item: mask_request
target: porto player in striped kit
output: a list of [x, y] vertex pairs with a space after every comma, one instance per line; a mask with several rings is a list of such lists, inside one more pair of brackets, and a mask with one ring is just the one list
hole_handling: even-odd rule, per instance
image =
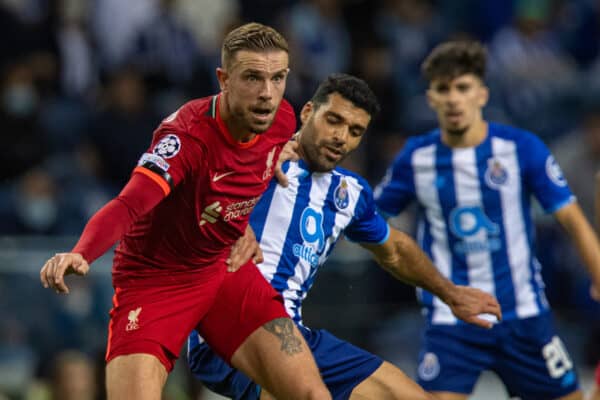
[[[376, 211], [372, 192], [367, 182], [357, 174], [336, 166], [359, 145], [371, 119], [378, 109], [377, 99], [363, 80], [344, 74], [333, 74], [321, 84], [310, 102], [305, 105], [301, 113], [303, 125], [297, 136], [301, 160], [283, 165], [289, 185], [284, 188], [273, 181], [252, 213], [251, 223], [264, 255], [264, 262], [258, 266], [264, 276], [283, 297], [288, 314], [293, 318], [310, 346], [320, 371], [334, 399], [430, 399], [429, 395], [399, 369], [368, 352], [342, 340], [323, 330], [313, 330], [303, 325], [301, 312], [302, 303], [316, 278], [320, 266], [324, 264], [338, 239], [343, 235], [370, 250], [383, 268], [398, 279], [427, 288], [445, 299], [458, 317], [481, 326], [490, 326], [489, 322], [478, 318], [478, 313], [487, 312], [500, 316], [499, 306], [492, 296], [472, 288], [456, 286], [441, 276], [410, 237], [390, 227]], [[197, 333], [192, 333], [189, 340], [188, 357], [192, 373], [209, 388], [223, 395], [240, 400], [269, 399], [269, 395], [245, 375], [229, 366], [217, 356]]]
[[320, 377], [309, 349], [285, 311], [280, 297], [262, 277], [251, 261], [233, 273], [228, 273], [226, 262], [230, 248], [245, 232], [251, 211], [271, 180], [280, 151], [296, 129], [292, 107], [282, 100], [288, 72], [288, 50], [286, 40], [272, 28], [251, 22], [234, 30], [223, 40], [222, 67], [216, 70], [222, 93], [189, 102], [163, 121], [156, 131], [147, 153], [143, 154], [128, 183], [118, 197], [101, 209], [89, 222], [72, 252], [59, 254], [49, 260], [41, 270], [41, 283], [60, 292], [68, 292], [62, 276], [68, 273], [86, 274], [91, 263], [120, 239], [113, 264], [113, 284], [115, 288], [107, 349], [107, 390], [109, 399], [160, 399], [163, 385], [190, 331], [197, 328], [221, 356], [284, 399], [331, 399]]
[[482, 370], [492, 370], [501, 378], [511, 395], [533, 400], [582, 398], [573, 364], [553, 325], [550, 309], [545, 297], [540, 265], [534, 254], [534, 226], [532, 220], [532, 197], [536, 198], [547, 213], [551, 213], [565, 229], [576, 246], [596, 286], [600, 289], [600, 247], [591, 226], [584, 216], [551, 153], [538, 137], [520, 129], [484, 121], [481, 111], [488, 99], [488, 90], [484, 83], [486, 51], [478, 42], [446, 42], [435, 48], [423, 64], [423, 72], [429, 83], [427, 97], [429, 104], [437, 114], [439, 129], [408, 140], [376, 191], [375, 197], [380, 211], [390, 215], [397, 215], [411, 202], [416, 202], [419, 208], [418, 239], [441, 273], [455, 283], [479, 288], [495, 296], [502, 307], [503, 320], [486, 332], [457, 320], [439, 298], [426, 291], [418, 292], [428, 319], [418, 370], [418, 383], [442, 400], [468, 398]]

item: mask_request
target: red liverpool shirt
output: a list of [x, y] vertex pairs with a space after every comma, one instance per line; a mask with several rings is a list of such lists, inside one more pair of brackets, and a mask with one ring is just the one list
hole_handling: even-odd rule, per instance
[[193, 270], [227, 259], [231, 245], [245, 232], [250, 213], [273, 176], [273, 171], [280, 152], [295, 130], [296, 124], [294, 112], [289, 103], [283, 100], [269, 129], [246, 143], [236, 142], [228, 131], [218, 112], [220, 95], [190, 101], [163, 121], [154, 133], [153, 140], [148, 152], [143, 155], [134, 173], [142, 173], [161, 186], [168, 196], [149, 212], [137, 219], [122, 239], [116, 250], [113, 268], [113, 279], [117, 282], [122, 279], [151, 274], [160, 275]]

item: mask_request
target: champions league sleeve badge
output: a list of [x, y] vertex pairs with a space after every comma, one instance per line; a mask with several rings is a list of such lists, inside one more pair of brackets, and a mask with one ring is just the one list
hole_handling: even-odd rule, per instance
[[171, 158], [175, 156], [179, 151], [181, 147], [181, 142], [177, 135], [171, 134], [161, 139], [155, 146], [153, 150], [153, 153], [165, 159]]
[[336, 206], [339, 210], [345, 209], [349, 204], [348, 185], [345, 179], [342, 179], [340, 183], [337, 187], [334, 192], [334, 202]]
[[505, 167], [500, 163], [500, 161], [494, 158], [487, 159], [488, 166], [485, 172], [485, 179], [486, 183], [490, 188], [498, 190], [501, 186], [506, 184], [508, 180], [509, 176], [507, 171]]

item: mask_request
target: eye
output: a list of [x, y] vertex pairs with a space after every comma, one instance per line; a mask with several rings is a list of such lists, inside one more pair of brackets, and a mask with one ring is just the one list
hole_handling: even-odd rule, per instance
[[276, 75], [272, 78], [273, 82], [277, 83], [281, 83], [284, 79], [285, 78], [283, 74], [278, 74], [280, 75]]
[[258, 76], [251, 74], [246, 76], [246, 81], [253, 83], [258, 81], [259, 80]]
[[361, 137], [363, 134], [365, 132], [361, 129], [357, 128], [353, 128], [351, 129], [350, 130], [350, 134], [354, 137]]
[[328, 123], [333, 125], [341, 123], [340, 122], [340, 118], [337, 117], [333, 115], [328, 115], [326, 118], [326, 120]]

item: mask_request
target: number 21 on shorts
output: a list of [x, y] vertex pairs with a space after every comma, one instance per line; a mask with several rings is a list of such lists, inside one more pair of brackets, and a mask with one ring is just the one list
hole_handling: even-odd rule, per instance
[[550, 342], [543, 347], [542, 352], [545, 359], [548, 370], [551, 377], [556, 379], [561, 377], [573, 368], [573, 364], [561, 340], [558, 336], [554, 336]]

